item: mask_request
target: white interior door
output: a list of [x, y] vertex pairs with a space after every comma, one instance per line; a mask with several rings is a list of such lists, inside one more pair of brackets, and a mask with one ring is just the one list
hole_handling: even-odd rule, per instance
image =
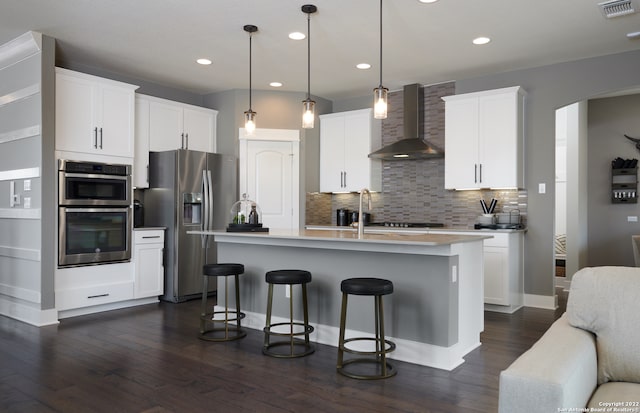
[[[240, 163], [240, 193], [247, 193], [248, 197], [257, 202], [261, 210], [263, 226], [275, 229], [299, 229], [299, 141], [283, 140], [272, 140], [278, 138], [277, 130], [256, 130], [254, 137], [241, 140]], [[298, 131], [293, 131], [297, 137]]]

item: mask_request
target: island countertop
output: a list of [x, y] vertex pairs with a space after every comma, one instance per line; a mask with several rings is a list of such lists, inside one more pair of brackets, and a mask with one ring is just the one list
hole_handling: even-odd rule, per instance
[[363, 251], [404, 253], [409, 254], [417, 254], [442, 255], [437, 253], [437, 249], [448, 249], [451, 245], [472, 242], [490, 238], [490, 235], [482, 234], [475, 235], [455, 234], [442, 234], [432, 233], [426, 234], [375, 232], [367, 232], [360, 238], [356, 231], [326, 230], [303, 229], [295, 230], [284, 230], [272, 229], [268, 232], [226, 232], [226, 230], [200, 231], [189, 231], [188, 234], [214, 235], [216, 241], [221, 241], [227, 243], [243, 243], [280, 246], [294, 246], [311, 245], [328, 249]]

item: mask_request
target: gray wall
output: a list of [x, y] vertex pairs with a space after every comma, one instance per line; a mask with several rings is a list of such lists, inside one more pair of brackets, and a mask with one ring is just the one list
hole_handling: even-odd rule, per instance
[[639, 158], [640, 153], [633, 144], [622, 135], [626, 134], [635, 137], [640, 137], [640, 94], [625, 96], [590, 100], [588, 114], [588, 266], [613, 265], [634, 266], [631, 242], [631, 235], [640, 234], [640, 222], [627, 222], [627, 216], [640, 216], [640, 207], [638, 203], [616, 204], [611, 203], [611, 161], [617, 157], [628, 159]]
[[[456, 93], [466, 93], [483, 90], [519, 85], [528, 92], [525, 116], [526, 139], [525, 148], [526, 187], [528, 194], [528, 229], [525, 242], [525, 293], [551, 297], [554, 293], [553, 243], [554, 231], [553, 215], [555, 198], [555, 161], [555, 110], [568, 104], [584, 100], [604, 93], [638, 87], [640, 83], [640, 50], [626, 53], [599, 57], [529, 69], [496, 74], [478, 78], [460, 80], [456, 81]], [[546, 194], [538, 194], [538, 183], [546, 183]]]

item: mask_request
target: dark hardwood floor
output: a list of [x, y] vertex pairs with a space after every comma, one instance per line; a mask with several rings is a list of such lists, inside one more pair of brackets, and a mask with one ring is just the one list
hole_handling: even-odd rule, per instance
[[37, 328], [0, 316], [0, 412], [328, 412], [497, 412], [499, 373], [534, 343], [564, 310], [565, 297], [563, 293], [558, 311], [525, 308], [512, 315], [485, 312], [485, 331], [482, 335], [482, 346], [469, 354], [464, 364], [451, 372], [395, 361], [398, 376], [380, 381], [358, 381], [341, 376], [335, 372], [336, 348], [319, 344], [315, 353], [305, 358], [289, 360], [266, 357], [261, 354], [262, 334], [252, 329], [246, 338], [237, 342], [211, 343], [197, 339], [199, 301], [176, 304], [161, 303], [62, 320], [59, 326]]

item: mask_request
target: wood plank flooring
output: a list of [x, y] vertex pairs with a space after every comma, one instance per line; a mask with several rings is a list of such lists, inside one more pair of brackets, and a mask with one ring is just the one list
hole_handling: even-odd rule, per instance
[[398, 375], [382, 381], [358, 381], [341, 376], [335, 372], [336, 348], [317, 344], [315, 353], [305, 358], [289, 360], [266, 357], [261, 353], [262, 333], [250, 329], [246, 338], [236, 342], [212, 343], [197, 339], [199, 301], [177, 304], [161, 303], [62, 320], [59, 326], [37, 328], [0, 316], [0, 412], [11, 412], [328, 412], [497, 412], [499, 373], [534, 343], [565, 309], [561, 295], [561, 306], [557, 311], [525, 308], [512, 315], [485, 312], [485, 331], [481, 336], [482, 346], [469, 354], [464, 364], [451, 372], [394, 361]]

